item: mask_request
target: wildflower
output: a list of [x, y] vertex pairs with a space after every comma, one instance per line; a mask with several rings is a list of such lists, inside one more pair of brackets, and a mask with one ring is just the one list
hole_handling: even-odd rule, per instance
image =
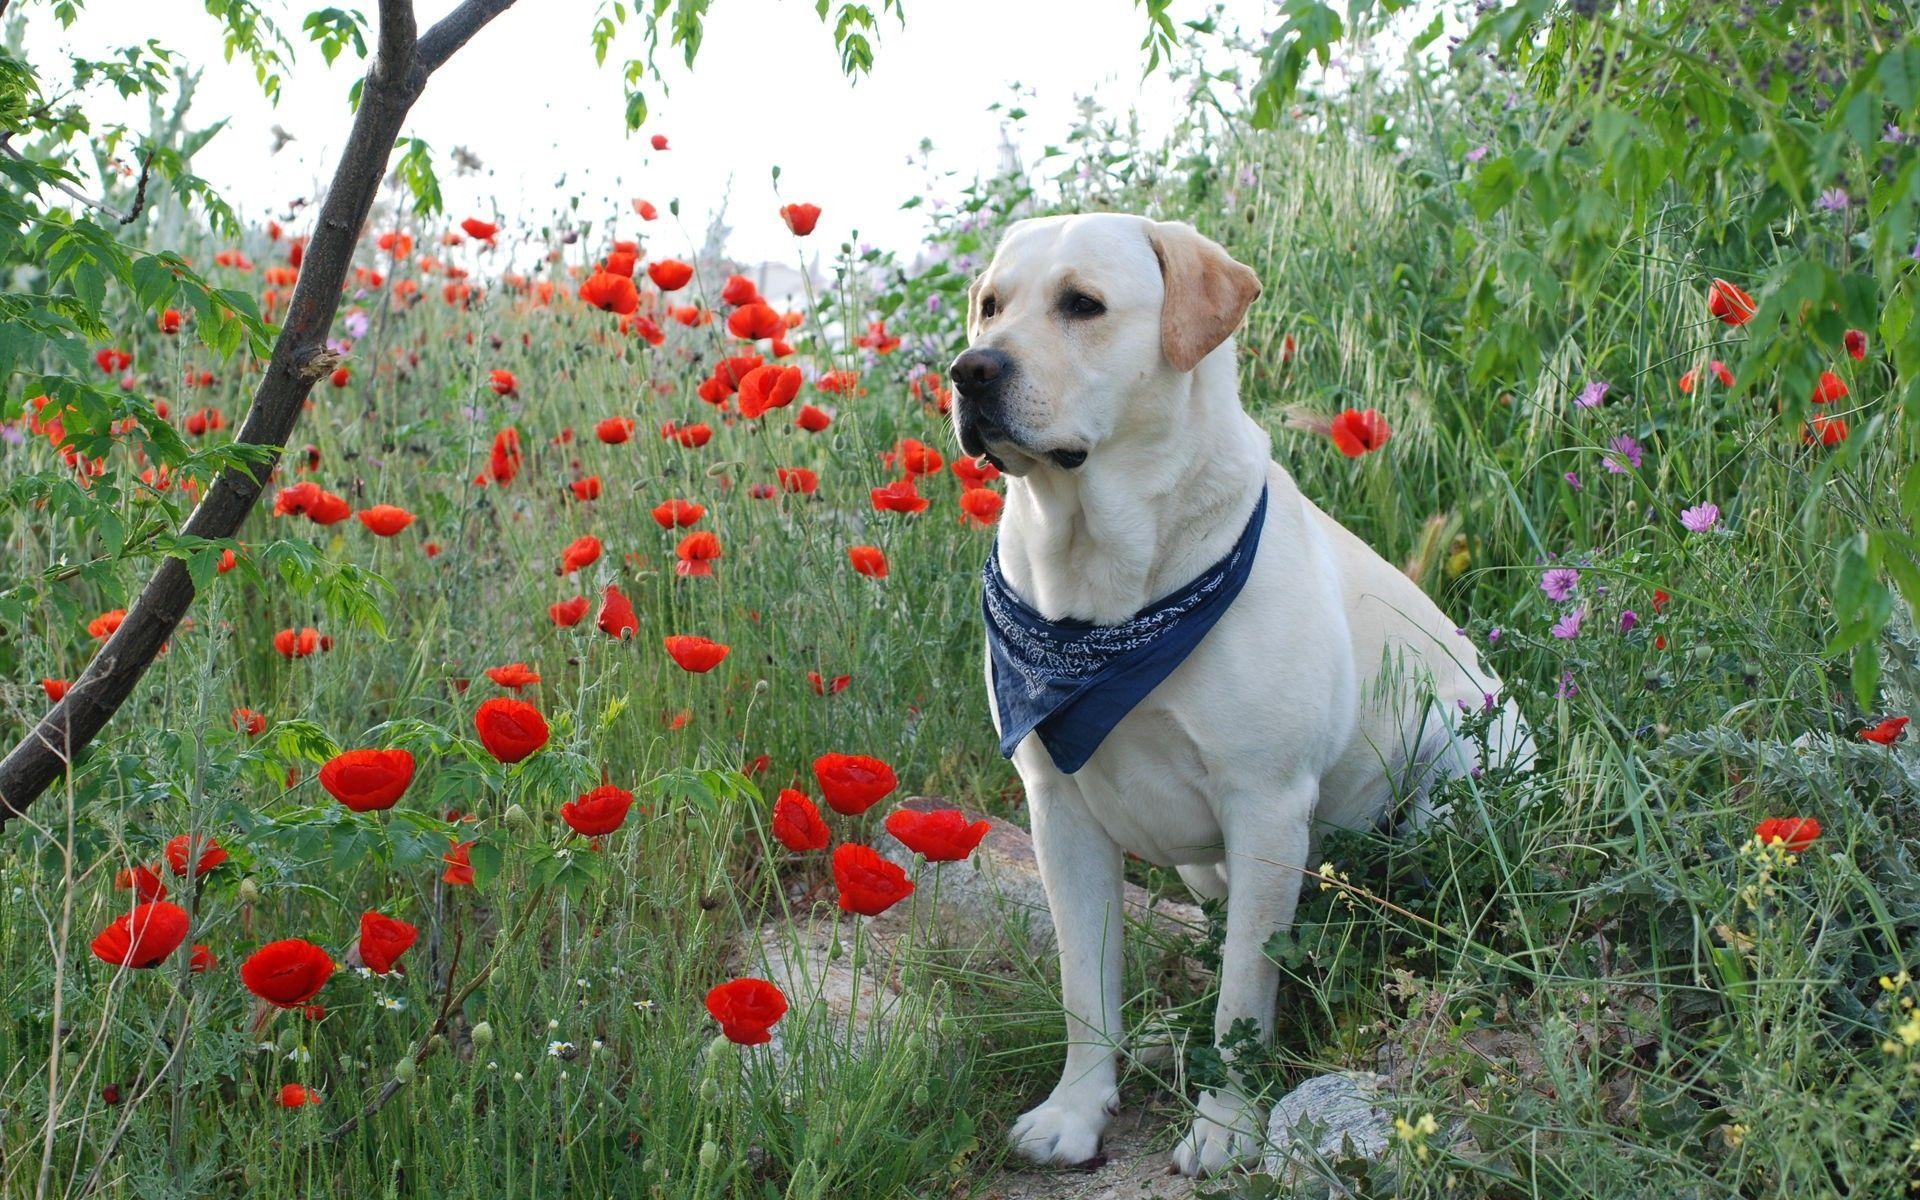
[[647, 270], [649, 278], [661, 292], [672, 292], [685, 287], [693, 278], [694, 270], [691, 265], [677, 259], [663, 259], [650, 264]]
[[447, 867], [442, 876], [442, 881], [455, 886], [473, 886], [476, 882], [476, 876], [470, 860], [470, 852], [475, 841], [456, 842], [450, 842], [450, 848], [442, 858]]
[[651, 510], [653, 518], [663, 529], [691, 526], [699, 521], [706, 511], [702, 505], [679, 499], [669, 499]]
[[813, 764], [814, 775], [829, 806], [841, 814], [851, 816], [859, 815], [894, 791], [898, 784], [897, 776], [892, 767], [883, 760], [870, 756], [829, 753], [817, 757]]
[[[605, 590], [600, 610], [596, 619], [597, 627], [609, 636], [624, 640], [627, 636], [638, 634], [639, 621], [631, 602], [616, 586], [608, 585]], [[582, 614], [585, 606], [583, 601]]]
[[1578, 406], [1584, 408], [1596, 408], [1603, 404], [1610, 389], [1610, 384], [1603, 381], [1593, 381], [1586, 384], [1577, 396], [1575, 401]]
[[[1638, 441], [1629, 435], [1622, 434], [1614, 438], [1610, 444], [1620, 459], [1611, 455], [1603, 457], [1603, 466], [1610, 474], [1626, 474], [1630, 469], [1638, 469], [1643, 463], [1643, 451]], [[1622, 465], [1620, 458], [1625, 460], [1626, 465]]]
[[676, 664], [689, 673], [702, 674], [710, 671], [726, 658], [730, 651], [729, 647], [703, 637], [688, 635], [675, 635], [663, 639], [664, 646]]
[[1553, 601], [1557, 603], [1564, 602], [1570, 598], [1580, 579], [1580, 572], [1574, 568], [1552, 568], [1543, 573], [1539, 587]]
[[561, 557], [560, 574], [565, 575], [573, 574], [599, 560], [603, 551], [602, 542], [594, 535], [584, 535], [576, 539], [565, 548]]
[[1370, 408], [1363, 411], [1348, 409], [1334, 418], [1331, 429], [1332, 440], [1343, 455], [1354, 459], [1379, 449], [1386, 444], [1391, 435], [1391, 427], [1376, 409]]
[[1640, 621], [1635, 610], [1627, 609], [1620, 614], [1619, 623], [1619, 632], [1623, 635], [1632, 631]]
[[829, 413], [813, 405], [803, 405], [796, 418], [795, 425], [805, 431], [811, 433], [817, 433], [825, 430], [831, 423], [833, 418]]
[[1757, 310], [1754, 298], [1735, 284], [1717, 278], [1712, 281], [1708, 292], [1707, 301], [1710, 314], [1724, 323], [1733, 326], [1743, 325], [1751, 319]]
[[886, 830], [910, 850], [923, 855], [931, 862], [960, 861], [971, 855], [992, 827], [986, 820], [969, 822], [959, 809], [946, 809], [924, 812], [903, 808], [889, 815], [885, 822]]
[[1856, 329], [1848, 329], [1844, 335], [1844, 343], [1846, 351], [1856, 361], [1864, 360], [1868, 350], [1868, 338], [1864, 331]]
[[636, 426], [636, 422], [633, 418], [625, 416], [611, 416], [597, 423], [595, 430], [597, 439], [604, 444], [613, 445], [623, 444], [630, 439]]
[[322, 989], [334, 970], [334, 963], [324, 950], [308, 941], [295, 938], [269, 943], [256, 951], [240, 966], [240, 976], [245, 987], [256, 996], [280, 1008], [294, 1008], [306, 1005]]
[[514, 698], [496, 697], [484, 701], [476, 712], [474, 722], [480, 740], [489, 753], [502, 763], [513, 764], [522, 761], [546, 745], [550, 737], [548, 725], [541, 713], [531, 704]]
[[981, 487], [965, 489], [959, 500], [964, 519], [969, 519], [981, 526], [990, 526], [998, 519], [1004, 504], [1004, 498], [997, 492]]
[[719, 538], [714, 533], [702, 530], [688, 535], [676, 546], [676, 573], [684, 577], [709, 576], [713, 574], [712, 561], [722, 555], [722, 548]]
[[[164, 856], [173, 874], [177, 877], [184, 877], [187, 873], [189, 861], [193, 851], [193, 840], [188, 834], [181, 834], [170, 839], [165, 847]], [[210, 837], [200, 839], [198, 859], [194, 864], [193, 873], [196, 878], [204, 876], [228, 860], [228, 854], [218, 841]]]
[[489, 386], [497, 395], [510, 396], [517, 394], [517, 379], [511, 371], [504, 369], [497, 368], [491, 370], [489, 374]]
[[782, 789], [777, 796], [772, 815], [772, 830], [776, 839], [789, 850], [797, 852], [817, 851], [826, 848], [830, 842], [830, 830], [812, 800], [803, 793], [793, 789]]
[[851, 547], [848, 553], [850, 564], [856, 573], [871, 578], [885, 578], [888, 573], [888, 565], [884, 554], [876, 547], [867, 544]]
[[581, 302], [602, 310], [624, 316], [633, 315], [638, 310], [639, 294], [633, 280], [626, 276], [598, 270], [578, 289]]
[[321, 1103], [322, 1099], [321, 1095], [309, 1086], [297, 1083], [287, 1083], [279, 1090], [277, 1103], [282, 1107], [292, 1109]]
[[1822, 834], [1822, 828], [1818, 820], [1813, 818], [1775, 818], [1762, 820], [1755, 828], [1755, 837], [1763, 846], [1782, 846], [1788, 851], [1796, 854], [1804, 851]]
[[1808, 420], [1802, 431], [1802, 443], [1809, 446], [1818, 445], [1830, 448], [1846, 441], [1850, 434], [1850, 427], [1844, 418], [1816, 416]]
[[1000, 478], [1001, 472], [993, 464], [982, 459], [969, 456], [957, 457], [952, 463], [950, 469], [964, 489], [979, 489], [994, 480]]
[[109, 924], [93, 939], [90, 949], [95, 956], [110, 965], [144, 969], [155, 967], [173, 954], [185, 940], [189, 924], [187, 912], [179, 906], [163, 900], [156, 900], [138, 905]]
[[884, 859], [869, 847], [855, 843], [842, 843], [832, 854], [832, 872], [839, 892], [838, 903], [842, 910], [866, 916], [878, 916], [913, 892], [915, 888], [900, 867]]
[[816, 472], [805, 468], [791, 467], [776, 468], [776, 475], [779, 481], [779, 490], [790, 494], [811, 495], [817, 492], [819, 484], [819, 478]]
[[360, 919], [359, 956], [363, 964], [372, 972], [383, 975], [393, 970], [396, 961], [417, 939], [417, 928], [411, 924], [373, 911], [365, 911]]
[[912, 476], [870, 490], [871, 505], [875, 511], [888, 511], [907, 514], [919, 513], [927, 508], [930, 502], [918, 494]]
[[819, 206], [808, 203], [784, 204], [779, 211], [781, 218], [795, 236], [807, 236], [813, 232], [821, 213]]
[[415, 515], [403, 508], [383, 503], [361, 511], [358, 516], [362, 524], [377, 536], [389, 538], [401, 532], [415, 520]]
[[1845, 189], [1840, 187], [1833, 187], [1823, 191], [1815, 201], [1815, 206], [1821, 210], [1831, 212], [1843, 212], [1852, 205], [1851, 197]]
[[522, 662], [514, 662], [503, 666], [488, 668], [485, 673], [489, 679], [497, 685], [517, 691], [524, 687], [541, 682], [541, 676]]
[[1565, 613], [1551, 627], [1550, 632], [1556, 639], [1571, 640], [1577, 638], [1586, 612], [1584, 606]]
[[738, 385], [738, 400], [741, 416], [755, 420], [771, 409], [788, 406], [797, 395], [804, 377], [798, 366], [762, 365], [748, 372]]
[[404, 748], [348, 750], [334, 757], [321, 766], [318, 775], [322, 788], [354, 812], [380, 811], [392, 808], [412, 783], [415, 771], [415, 757]]
[[572, 481], [569, 486], [574, 497], [581, 502], [588, 502], [599, 499], [603, 492], [603, 482], [597, 474]]
[[142, 864], [122, 869], [115, 874], [114, 890], [131, 890], [140, 901], [147, 902], [164, 899], [168, 890], [156, 867]]
[[[1736, 379], [1730, 368], [1720, 360], [1715, 359], [1709, 362], [1709, 373], [1724, 387], [1732, 387]], [[1678, 384], [1680, 391], [1684, 394], [1691, 394], [1695, 387], [1697, 372], [1690, 370], [1680, 377]]]
[[570, 599], [557, 602], [549, 606], [548, 611], [551, 619], [556, 626], [563, 628], [570, 628], [576, 625], [585, 617], [590, 602], [584, 595], [578, 595]]
[[1679, 521], [1685, 530], [1697, 533], [1706, 532], [1714, 528], [1719, 521], [1720, 511], [1716, 504], [1704, 503], [1684, 510], [1679, 514]]
[[1876, 724], [1861, 730], [1858, 735], [1862, 740], [1885, 746], [1891, 746], [1902, 738], [1911, 718], [1904, 716], [1894, 716], [1883, 719]]
[[717, 986], [708, 993], [705, 1004], [711, 1016], [721, 1024], [723, 1033], [731, 1042], [744, 1045], [764, 1044], [771, 1041], [771, 1029], [788, 1011], [788, 1001], [778, 987], [766, 980], [755, 978], [739, 978]]
[[634, 801], [633, 792], [611, 784], [603, 784], [562, 805], [561, 816], [568, 826], [581, 836], [594, 837], [606, 836], [618, 830], [626, 819]]
[[1821, 405], [1845, 398], [1850, 394], [1846, 383], [1831, 370], [1822, 372], [1810, 398], [1812, 404]]

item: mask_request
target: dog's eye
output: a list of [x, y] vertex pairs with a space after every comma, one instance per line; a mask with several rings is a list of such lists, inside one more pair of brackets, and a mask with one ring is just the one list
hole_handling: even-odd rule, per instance
[[994, 316], [997, 311], [997, 301], [995, 297], [989, 296], [982, 299], [980, 303], [980, 318], [983, 322]]
[[1063, 311], [1069, 316], [1079, 318], [1095, 317], [1105, 312], [1105, 307], [1101, 302], [1083, 293], [1073, 292], [1065, 297], [1062, 304]]

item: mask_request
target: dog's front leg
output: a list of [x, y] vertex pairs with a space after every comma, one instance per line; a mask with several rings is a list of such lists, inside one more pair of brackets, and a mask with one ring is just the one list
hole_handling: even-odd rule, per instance
[[[1227, 928], [1223, 944], [1215, 1044], [1221, 1047], [1237, 1022], [1252, 1021], [1263, 1044], [1271, 1040], [1279, 970], [1264, 950], [1273, 933], [1290, 926], [1298, 900], [1308, 845], [1314, 791], [1308, 789], [1275, 802], [1269, 797], [1241, 797], [1221, 809], [1232, 818], [1223, 822], [1228, 888]], [[1259, 1153], [1265, 1140], [1260, 1111], [1236, 1083], [1201, 1093], [1193, 1126], [1174, 1151], [1175, 1165], [1185, 1175], [1211, 1174]], [[1238, 1081], [1229, 1060], [1229, 1076]]]
[[1069, 787], [1051, 788], [1029, 784], [1029, 801], [1036, 854], [1056, 933], [1068, 1044], [1063, 1076], [1046, 1101], [1020, 1117], [1009, 1134], [1018, 1153], [1039, 1163], [1081, 1164], [1098, 1158], [1102, 1134], [1118, 1104], [1117, 1053], [1121, 1038], [1122, 904], [1122, 852], [1087, 811], [1083, 799]]

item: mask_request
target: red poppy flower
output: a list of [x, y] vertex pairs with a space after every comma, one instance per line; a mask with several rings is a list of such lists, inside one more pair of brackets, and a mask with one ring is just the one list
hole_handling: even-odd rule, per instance
[[1765, 845], [1782, 845], [1791, 852], [1800, 853], [1809, 847], [1823, 832], [1819, 821], [1813, 818], [1769, 818], [1756, 825], [1755, 835]]
[[1821, 416], [1815, 416], [1808, 421], [1802, 432], [1803, 443], [1810, 446], [1817, 444], [1826, 447], [1833, 447], [1848, 439], [1850, 432], [1848, 424], [1843, 418], [1832, 418]]
[[871, 578], [883, 578], [887, 576], [889, 568], [884, 553], [870, 544], [851, 547], [848, 553], [851, 566], [858, 574]]
[[68, 692], [70, 685], [68, 681], [48, 678], [44, 678], [39, 682], [49, 701], [56, 704], [62, 700]]
[[812, 765], [815, 778], [829, 806], [843, 815], [858, 816], [894, 791], [898, 782], [894, 769], [883, 760], [868, 756], [830, 753], [817, 757]]
[[712, 560], [722, 556], [722, 548], [719, 538], [713, 532], [702, 530], [688, 535], [682, 539], [676, 548], [676, 570], [679, 575], [688, 577], [713, 575]]
[[592, 475], [573, 481], [569, 486], [577, 501], [588, 502], [599, 499], [603, 493], [603, 484], [600, 476]]
[[191, 949], [189, 961], [190, 971], [195, 974], [203, 974], [215, 968], [218, 964], [218, 960], [205, 944], [194, 944]]
[[808, 203], [786, 204], [780, 208], [780, 216], [795, 236], [806, 236], [813, 233], [822, 210], [816, 205]]
[[403, 508], [388, 504], [381, 504], [361, 511], [358, 515], [363, 525], [377, 536], [392, 537], [401, 532], [415, 520], [415, 516]]
[[475, 873], [470, 861], [470, 851], [475, 841], [456, 842], [451, 843], [448, 851], [443, 857], [443, 861], [446, 865], [442, 880], [450, 885], [459, 886], [474, 886], [476, 881]]
[[755, 340], [774, 338], [783, 333], [786, 327], [784, 320], [773, 308], [763, 302], [755, 301], [735, 309], [728, 317], [727, 326], [729, 332], [742, 339]]
[[1721, 279], [1714, 279], [1709, 289], [1707, 300], [1710, 314], [1731, 327], [1746, 324], [1756, 312], [1757, 307], [1753, 297], [1738, 286]]
[[157, 326], [160, 332], [168, 334], [177, 334], [182, 326], [184, 318], [179, 310], [172, 308], [167, 308], [159, 316], [157, 320]]
[[[1731, 370], [1723, 361], [1715, 359], [1709, 362], [1709, 372], [1725, 387], [1732, 387], [1735, 381], [1735, 376]], [[1696, 372], [1690, 370], [1681, 376], [1678, 385], [1683, 394], [1691, 394], [1696, 384]]]
[[959, 861], [971, 855], [991, 828], [990, 822], [983, 820], [970, 823], [959, 809], [946, 809], [924, 812], [902, 808], [889, 815], [885, 822], [886, 829], [909, 849], [923, 855], [931, 862]]
[[831, 841], [830, 830], [812, 800], [803, 793], [794, 789], [782, 789], [777, 796], [772, 815], [772, 831], [777, 840], [788, 849], [795, 852], [807, 852], [825, 849]]
[[890, 463], [897, 462], [901, 469], [910, 477], [935, 474], [944, 467], [944, 458], [937, 450], [915, 439], [905, 438], [898, 443], [893, 451], [882, 457]]
[[392, 970], [396, 961], [418, 939], [415, 925], [368, 910], [360, 918], [359, 956], [363, 964], [374, 973], [384, 975]]
[[1358, 457], [1383, 447], [1392, 435], [1389, 425], [1375, 408], [1362, 411], [1349, 409], [1338, 415], [1332, 423], [1331, 436], [1339, 451], [1348, 457]]
[[492, 390], [498, 395], [507, 396], [514, 395], [517, 391], [517, 379], [511, 371], [500, 368], [490, 370], [489, 383]]
[[336, 389], [346, 387], [352, 378], [349, 368], [342, 366], [335, 369], [330, 376], [330, 384]]
[[634, 793], [611, 784], [602, 784], [560, 807], [562, 818], [575, 832], [587, 837], [599, 837], [609, 835], [619, 829], [627, 818], [634, 799]]
[[[193, 868], [196, 879], [207, 874], [228, 860], [228, 854], [215, 838], [206, 837], [199, 840], [199, 857]], [[174, 876], [185, 877], [194, 839], [185, 833], [170, 839], [165, 848], [165, 858]]]
[[529, 668], [522, 662], [515, 662], [503, 666], [488, 668], [485, 673], [497, 685], [517, 691], [521, 688], [541, 682], [541, 676]]
[[836, 695], [844, 691], [851, 685], [851, 674], [842, 674], [835, 676], [830, 680], [817, 671], [810, 671], [807, 676], [812, 690], [817, 696]]
[[930, 502], [918, 494], [912, 476], [870, 490], [871, 505], [877, 511], [890, 511], [898, 513], [914, 514], [925, 510]]
[[662, 134], [651, 135], [650, 144], [653, 150], [658, 151], [665, 151], [669, 149], [669, 144], [667, 136]]
[[689, 526], [699, 521], [706, 511], [700, 504], [678, 499], [670, 499], [651, 509], [653, 518], [663, 529]]
[[662, 428], [663, 438], [677, 441], [681, 446], [688, 448], [698, 448], [707, 444], [714, 434], [711, 427], [703, 423], [681, 426], [669, 421]]
[[518, 474], [522, 461], [521, 443], [517, 429], [509, 427], [497, 432], [490, 454], [489, 473], [494, 481], [503, 485], [510, 483]]
[[727, 278], [721, 290], [721, 298], [724, 303], [736, 306], [751, 303], [761, 299], [755, 283], [743, 275], [735, 274]]
[[281, 1008], [293, 1008], [305, 1005], [323, 988], [333, 972], [335, 964], [323, 949], [305, 940], [296, 938], [272, 942], [255, 951], [240, 967], [241, 980], [247, 989], [262, 1000]]
[[639, 306], [639, 293], [634, 281], [628, 276], [605, 271], [597, 271], [580, 286], [579, 295], [582, 302], [601, 310], [624, 316], [634, 314]]
[[964, 491], [958, 502], [965, 516], [982, 526], [990, 526], [998, 519], [1004, 504], [1004, 498], [997, 492], [986, 488], [974, 487]]
[[1000, 477], [1001, 473], [993, 464], [982, 459], [967, 456], [963, 456], [954, 460], [950, 469], [966, 490], [984, 487], [988, 483]]
[[671, 658], [685, 671], [698, 674], [709, 672], [726, 658], [730, 651], [729, 647], [702, 637], [690, 635], [675, 635], [663, 638], [663, 643]]
[[708, 993], [706, 1003], [709, 1013], [721, 1024], [723, 1033], [730, 1041], [744, 1045], [764, 1044], [771, 1041], [771, 1029], [788, 1011], [788, 1002], [778, 987], [766, 980], [742, 977], [717, 986]]
[[1844, 336], [1844, 343], [1847, 353], [1856, 360], [1865, 360], [1868, 348], [1868, 339], [1865, 332], [1857, 329], [1848, 329]]
[[556, 626], [563, 628], [575, 627], [585, 616], [591, 603], [582, 595], [550, 605], [548, 610], [551, 619]]
[[165, 899], [168, 890], [156, 867], [141, 864], [128, 868], [123, 868], [116, 873], [114, 885], [116, 890], [132, 890], [139, 901], [148, 902]]
[[[652, 221], [657, 219], [658, 211], [655, 205], [644, 199], [634, 199], [632, 203], [635, 213], [645, 221]], [[664, 145], [656, 148], [657, 149], [664, 149]]]
[[356, 749], [343, 752], [322, 765], [318, 773], [319, 782], [324, 790], [348, 808], [356, 812], [381, 811], [392, 808], [412, 783], [416, 767], [414, 756], [404, 748], [387, 749]]
[[912, 893], [916, 889], [900, 867], [886, 860], [868, 846], [855, 843], [843, 843], [833, 851], [832, 872], [839, 891], [838, 902], [842, 910], [871, 917], [879, 915]]
[[258, 736], [266, 730], [267, 720], [264, 715], [252, 709], [241, 707], [233, 710], [230, 719], [235, 732], [242, 732], [252, 736]]
[[784, 467], [775, 469], [781, 490], [790, 494], [812, 495], [817, 492], [819, 481], [817, 473], [809, 469]]
[[153, 901], [138, 905], [109, 924], [92, 940], [91, 949], [94, 956], [111, 965], [143, 969], [155, 967], [173, 954], [185, 940], [190, 921], [185, 910], [167, 901]]
[[694, 269], [690, 264], [674, 259], [664, 259], [651, 263], [648, 267], [647, 272], [650, 279], [661, 292], [672, 292], [685, 287], [693, 279]]
[[1830, 371], [1823, 371], [1811, 396], [1811, 402], [1816, 405], [1825, 404], [1844, 398], [1849, 395], [1849, 390], [1845, 382], [1837, 375]]
[[278, 1095], [278, 1105], [287, 1108], [298, 1108], [311, 1104], [316, 1105], [321, 1103], [321, 1095], [309, 1086], [297, 1083], [289, 1083], [282, 1086]]
[[115, 609], [101, 614], [88, 623], [87, 630], [90, 636], [96, 639], [107, 639], [122, 625], [126, 616], [126, 609]]
[[1891, 746], [1901, 739], [1910, 719], [1905, 716], [1896, 716], [1883, 719], [1873, 726], [1860, 730], [1859, 737], [1863, 740], [1886, 746]]
[[804, 377], [798, 366], [763, 365], [748, 372], [739, 385], [739, 405], [742, 416], [752, 419], [758, 418], [771, 409], [788, 406], [797, 395]]
[[583, 535], [569, 544], [563, 552], [560, 571], [562, 575], [570, 575], [595, 562], [601, 557], [603, 548], [600, 540], [592, 535]]
[[480, 740], [489, 753], [502, 763], [511, 764], [522, 761], [546, 745], [551, 734], [543, 715], [531, 704], [514, 698], [496, 697], [484, 701], [476, 712], [474, 722]]
[[612, 637], [623, 639], [630, 635], [637, 635], [639, 628], [639, 620], [630, 600], [616, 586], [608, 585], [605, 590], [601, 607], [597, 617], [597, 624], [601, 631]]
[[595, 432], [598, 440], [605, 444], [614, 445], [625, 443], [630, 439], [636, 424], [633, 418], [625, 416], [613, 416], [604, 419], [597, 424]]
[[800, 409], [795, 422], [796, 426], [810, 433], [822, 432], [832, 424], [832, 416], [823, 410], [812, 405], [805, 405]]

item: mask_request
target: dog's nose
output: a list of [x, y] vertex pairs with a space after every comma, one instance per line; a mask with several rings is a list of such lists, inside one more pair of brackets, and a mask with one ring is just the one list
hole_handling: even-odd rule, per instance
[[965, 396], [980, 396], [990, 394], [1011, 370], [1013, 362], [1007, 355], [997, 350], [982, 347], [967, 349], [955, 359], [948, 372], [955, 387]]

